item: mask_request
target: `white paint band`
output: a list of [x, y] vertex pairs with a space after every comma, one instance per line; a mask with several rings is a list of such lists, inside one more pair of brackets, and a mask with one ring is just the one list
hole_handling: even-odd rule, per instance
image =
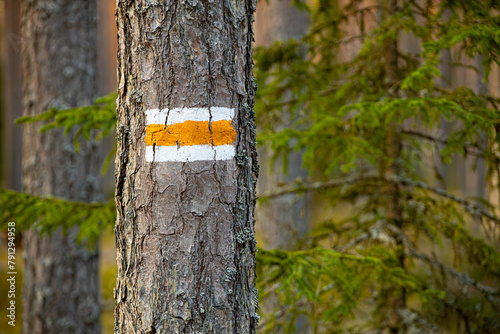
[[235, 149], [234, 145], [209, 146], [210, 145], [196, 145], [192, 146], [183, 146], [178, 148], [177, 146], [154, 146], [146, 146], [146, 162], [186, 162], [195, 161], [218, 160], [229, 160], [234, 158], [235, 154]]
[[168, 120], [167, 125], [178, 123], [181, 123], [188, 120], [197, 121], [208, 121], [233, 120], [234, 116], [234, 109], [222, 107], [211, 107], [210, 110], [207, 108], [190, 108], [158, 109], [146, 110], [147, 121], [147, 125], [152, 124], [165, 124], [168, 115]]

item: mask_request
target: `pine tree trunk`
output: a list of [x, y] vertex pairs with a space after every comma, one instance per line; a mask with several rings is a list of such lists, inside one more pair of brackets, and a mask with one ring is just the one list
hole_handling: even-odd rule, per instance
[[[95, 97], [96, 85], [96, 5], [94, 0], [83, 1], [61, 0], [22, 1], [22, 25], [23, 47], [22, 53], [23, 81], [23, 101], [26, 115], [34, 115], [53, 107], [60, 109], [90, 104]], [[89, 252], [86, 246], [75, 242], [75, 235], [77, 231], [73, 229], [65, 236], [59, 232], [49, 237], [41, 237], [34, 231], [28, 231], [23, 238], [24, 259], [23, 304], [23, 333], [100, 333], [100, 297], [97, 252]], [[43, 134], [38, 133], [38, 124], [25, 127], [23, 137], [23, 185], [25, 191], [32, 194], [56, 196], [72, 200], [92, 201], [101, 200], [100, 163], [102, 157], [93, 142], [84, 143], [79, 153], [75, 152], [72, 135], [63, 136], [62, 131], [53, 130]]]
[[115, 230], [117, 247], [118, 277], [115, 292], [115, 333], [254, 333], [257, 321], [255, 279], [254, 190], [258, 169], [256, 161], [253, 104], [254, 91], [251, 51], [254, 2], [237, 0], [233, 2], [188, 0], [184, 1], [166, 0], [145, 4], [129, 1], [117, 1], [119, 94], [117, 115], [118, 147], [116, 164], [117, 182], [116, 197], [118, 216]]

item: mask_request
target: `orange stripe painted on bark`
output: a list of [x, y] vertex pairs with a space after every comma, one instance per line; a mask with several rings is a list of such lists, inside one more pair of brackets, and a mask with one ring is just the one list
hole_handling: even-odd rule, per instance
[[177, 123], [170, 125], [166, 128], [161, 124], [151, 124], [147, 126], [145, 142], [149, 146], [155, 144], [158, 146], [174, 146], [178, 145], [183, 146], [204, 145], [211, 144], [215, 146], [230, 144], [234, 143], [236, 139], [236, 132], [231, 125], [231, 121], [227, 120], [222, 120], [211, 123], [212, 132], [211, 135], [208, 121], [185, 121], [181, 123]]

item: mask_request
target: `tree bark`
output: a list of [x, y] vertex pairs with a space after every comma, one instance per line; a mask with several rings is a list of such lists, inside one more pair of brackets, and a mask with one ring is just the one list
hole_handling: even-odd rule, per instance
[[[118, 277], [115, 292], [115, 333], [254, 333], [257, 321], [257, 292], [254, 287], [255, 276], [254, 191], [258, 170], [256, 159], [253, 105], [254, 89], [251, 52], [253, 12], [256, 2], [239, 0], [232, 2], [199, 0], [138, 2], [119, 0], [117, 4], [118, 48], [118, 87], [116, 185], [117, 221], [115, 230], [117, 247]], [[230, 114], [229, 124], [227, 145], [217, 146], [219, 117], [221, 113]], [[184, 126], [196, 126], [197, 130], [177, 131]], [[219, 149], [224, 146], [228, 150], [223, 155]], [[190, 140], [196, 141], [193, 145], [185, 144]], [[162, 141], [155, 134], [162, 134]], [[193, 155], [182, 155], [194, 151]]]
[[[33, 116], [52, 107], [60, 109], [90, 104], [94, 100], [97, 85], [96, 76], [96, 5], [94, 0], [77, 1], [67, 0], [34, 0], [22, 2], [21, 7], [23, 48], [22, 53], [24, 115]], [[23, 333], [100, 333], [100, 299], [97, 251], [89, 252], [86, 246], [75, 242], [77, 230], [72, 228], [66, 236], [60, 232], [54, 233], [51, 237], [38, 235], [36, 231], [28, 231], [23, 238], [24, 259], [23, 304]], [[23, 136], [23, 184], [25, 192], [43, 196], [49, 195], [73, 200], [92, 201], [101, 200], [100, 164], [102, 157], [94, 142], [83, 143], [79, 153], [75, 152], [72, 135], [64, 136], [62, 131], [54, 130], [40, 135], [37, 124], [25, 126]]]

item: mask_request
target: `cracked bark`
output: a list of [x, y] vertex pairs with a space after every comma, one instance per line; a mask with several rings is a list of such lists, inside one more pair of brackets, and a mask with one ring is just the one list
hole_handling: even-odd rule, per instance
[[[93, 0], [78, 1], [66, 0], [33, 0], [21, 2], [23, 90], [24, 115], [34, 115], [53, 107], [60, 109], [90, 104], [95, 97], [96, 87], [96, 6]], [[34, 231], [27, 231], [23, 236], [24, 264], [23, 295], [23, 333], [100, 333], [100, 312], [98, 262], [98, 252], [89, 252], [85, 245], [76, 244], [75, 237], [77, 231], [73, 229], [65, 236], [58, 232], [49, 237], [41, 237]], [[103, 156], [92, 141], [83, 144], [79, 154], [74, 151], [72, 135], [64, 136], [62, 131], [53, 130], [43, 134], [38, 133], [39, 124], [24, 126], [23, 145], [23, 184], [25, 192], [43, 196], [50, 195], [72, 200], [91, 201], [101, 200], [100, 162]]]
[[[254, 191], [258, 170], [256, 159], [253, 105], [254, 89], [251, 52], [253, 14], [255, 3], [251, 1], [136, 1], [117, 1], [118, 49], [118, 78], [117, 129], [118, 149], [116, 163], [116, 199], [118, 215], [115, 230], [117, 250], [118, 276], [115, 292], [115, 333], [254, 333], [257, 321], [255, 279]], [[233, 125], [237, 133], [235, 158], [231, 160], [180, 162], [146, 162], [144, 140], [146, 125], [145, 110], [180, 108], [185, 107], [227, 107], [236, 110]]]

